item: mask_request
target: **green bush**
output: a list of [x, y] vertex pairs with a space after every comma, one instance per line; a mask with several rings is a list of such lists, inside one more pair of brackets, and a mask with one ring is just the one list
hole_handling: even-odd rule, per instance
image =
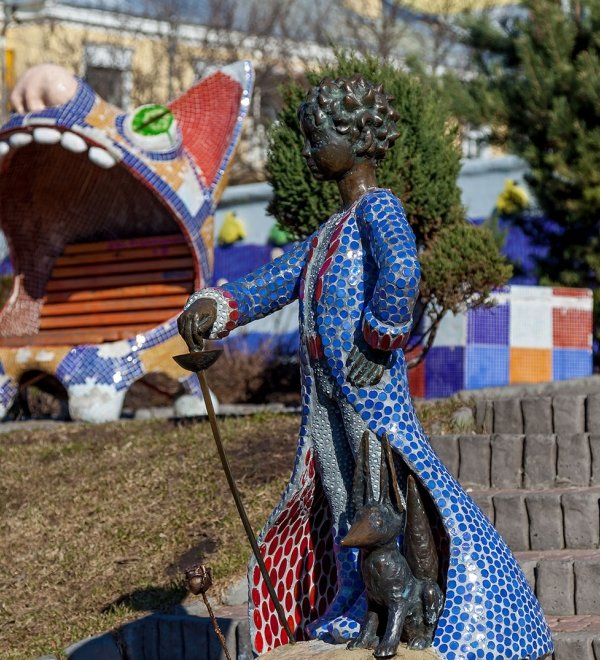
[[[562, 3], [543, 0], [525, 0], [519, 13], [511, 21], [495, 22], [485, 15], [476, 15], [465, 23], [465, 42], [471, 49], [475, 75], [466, 83], [450, 77], [444, 80], [444, 92], [454, 105], [455, 114], [461, 122], [490, 128], [492, 139], [527, 162], [529, 170], [526, 180], [543, 214], [519, 217], [515, 220], [545, 253], [538, 260], [537, 274], [541, 284], [593, 288], [595, 300], [596, 337], [600, 337], [600, 242], [598, 230], [600, 210], [600, 0], [566, 0]], [[550, 231], [546, 218], [553, 219], [560, 231]]]
[[[378, 168], [378, 184], [393, 191], [402, 201], [409, 221], [415, 234], [422, 265], [421, 308], [429, 315], [431, 331], [426, 339], [426, 350], [431, 345], [439, 322], [448, 311], [459, 312], [467, 308], [488, 303], [490, 289], [504, 284], [512, 272], [500, 255], [490, 233], [470, 225], [466, 220], [457, 183], [461, 158], [456, 125], [450, 121], [448, 112], [431, 85], [422, 83], [417, 77], [381, 63], [375, 57], [360, 59], [340, 51], [335, 66], [326, 66], [307, 75], [307, 83], [312, 86], [325, 77], [339, 78], [358, 73], [377, 83], [382, 82], [387, 93], [394, 98], [393, 104], [400, 114], [398, 122], [400, 136]], [[268, 211], [276, 217], [280, 225], [297, 238], [309, 235], [339, 207], [340, 201], [336, 183], [313, 180], [301, 154], [303, 140], [297, 118], [297, 110], [307, 90], [295, 82], [283, 89], [284, 105], [271, 131], [267, 167], [274, 193]]]

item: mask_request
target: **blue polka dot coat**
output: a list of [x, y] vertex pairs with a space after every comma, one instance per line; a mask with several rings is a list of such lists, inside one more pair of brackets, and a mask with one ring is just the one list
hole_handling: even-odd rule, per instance
[[[389, 191], [375, 188], [361, 197], [350, 209], [331, 217], [317, 232], [274, 261], [239, 280], [208, 292], [219, 304], [219, 319], [212, 336], [224, 336], [232, 329], [277, 310], [295, 299], [300, 299], [300, 318], [303, 414], [296, 461], [290, 482], [260, 537], [261, 548], [296, 637], [321, 637], [337, 643], [356, 635], [364, 607], [364, 595], [354, 551], [342, 549], [339, 544], [349, 525], [348, 489], [359, 436], [367, 427], [376, 439], [385, 432], [406, 469], [412, 472], [436, 509], [442, 529], [445, 605], [432, 642], [435, 653], [446, 660], [515, 660], [540, 658], [553, 651], [550, 634], [541, 610], [515, 558], [491, 524], [449, 472], [431, 448], [414, 411], [409, 392], [403, 344], [412, 324], [412, 311], [418, 292], [420, 274], [415, 240], [400, 201]], [[250, 618], [257, 653], [287, 641], [266, 595], [258, 569], [250, 564]], [[347, 358], [355, 344], [390, 351], [390, 359], [380, 382], [373, 386], [356, 388], [347, 381]]]

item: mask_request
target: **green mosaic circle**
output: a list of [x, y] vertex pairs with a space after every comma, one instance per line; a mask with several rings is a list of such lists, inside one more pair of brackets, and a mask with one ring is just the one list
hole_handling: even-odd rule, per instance
[[132, 128], [134, 132], [144, 136], [151, 136], [160, 135], [168, 132], [174, 120], [172, 112], [165, 106], [158, 104], [153, 104], [142, 108], [135, 113], [132, 120]]

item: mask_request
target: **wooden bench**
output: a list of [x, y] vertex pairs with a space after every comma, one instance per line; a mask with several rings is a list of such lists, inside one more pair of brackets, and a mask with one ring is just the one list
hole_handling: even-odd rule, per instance
[[32, 336], [3, 338], [2, 344], [6, 346], [95, 344], [128, 338], [159, 325], [180, 312], [194, 286], [194, 259], [182, 234], [68, 245], [56, 261], [46, 288], [46, 295], [40, 315], [40, 332]]

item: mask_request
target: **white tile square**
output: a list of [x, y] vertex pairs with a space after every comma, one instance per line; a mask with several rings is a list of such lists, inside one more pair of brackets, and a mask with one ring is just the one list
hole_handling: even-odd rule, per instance
[[510, 346], [516, 348], [552, 348], [553, 334], [553, 323], [551, 297], [545, 300], [536, 300], [520, 301], [511, 300], [510, 313]]
[[443, 319], [438, 329], [434, 344], [434, 346], [439, 347], [466, 346], [467, 338], [467, 315], [463, 313], [455, 315], [449, 311]]

